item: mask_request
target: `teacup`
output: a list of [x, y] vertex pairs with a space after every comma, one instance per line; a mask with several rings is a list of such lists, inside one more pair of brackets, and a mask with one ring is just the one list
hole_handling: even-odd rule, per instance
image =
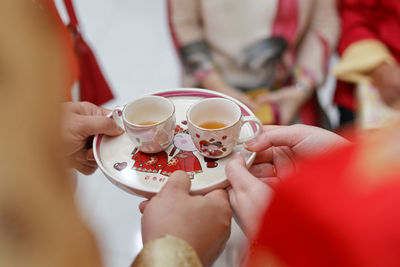
[[121, 128], [125, 129], [127, 136], [130, 138], [140, 151], [151, 154], [160, 152], [168, 148], [172, 142], [176, 122], [175, 115], [175, 108], [173, 103], [169, 99], [158, 96], [146, 96], [135, 100], [121, 107], [121, 106], [115, 108], [112, 113], [112, 117]]
[[[262, 128], [262, 124], [259, 119], [253, 116], [243, 116], [240, 107], [232, 101], [224, 98], [208, 98], [200, 101], [192, 105], [187, 112], [187, 117], [189, 132], [194, 143], [198, 151], [204, 156], [210, 158], [222, 158], [229, 155], [237, 144], [245, 143], [258, 136]], [[257, 124], [257, 129], [252, 135], [245, 138], [239, 138], [243, 125], [251, 122]]]

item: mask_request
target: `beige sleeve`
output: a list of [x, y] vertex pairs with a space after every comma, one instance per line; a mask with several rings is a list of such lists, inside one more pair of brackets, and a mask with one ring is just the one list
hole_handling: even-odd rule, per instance
[[299, 48], [297, 60], [297, 66], [305, 69], [313, 74], [317, 86], [322, 84], [326, 77], [329, 58], [337, 42], [339, 33], [340, 24], [337, 9], [337, 0], [316, 0], [314, 3], [314, 7], [310, 24], [304, 36]]
[[197, 254], [189, 244], [182, 240], [178, 238], [172, 236], [168, 236], [147, 242], [142, 250], [136, 258], [132, 265], [132, 267], [192, 267], [201, 267], [202, 265], [199, 259]]
[[339, 79], [347, 82], [356, 83], [367, 83], [371, 81], [368, 73], [381, 64], [385, 62], [391, 64], [395, 64], [395, 60], [392, 56], [388, 48], [380, 41], [371, 39], [367, 39], [356, 42], [350, 45], [344, 52], [340, 61], [333, 71], [334, 75]]
[[72, 189], [61, 162], [61, 149], [59, 129], [60, 97], [67, 87], [62, 74], [66, 72], [61, 48], [53, 20], [48, 17], [46, 11], [39, 8], [37, 1], [0, 0], [0, 120], [2, 125], [0, 135], [0, 266], [11, 266], [15, 267], [30, 266], [34, 267], [101, 266], [94, 238], [81, 220], [74, 204]]
[[180, 46], [184, 46], [190, 44], [203, 40], [203, 31], [201, 21], [200, 0], [170, 0], [171, 15], [170, 19], [172, 28], [175, 34]]

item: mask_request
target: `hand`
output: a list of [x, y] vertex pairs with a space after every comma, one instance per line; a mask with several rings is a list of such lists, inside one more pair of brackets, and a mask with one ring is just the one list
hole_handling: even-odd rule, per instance
[[62, 105], [63, 116], [62, 127], [62, 138], [63, 140], [65, 153], [68, 158], [70, 166], [75, 168], [83, 174], [88, 175], [92, 173], [97, 169], [97, 165], [95, 161], [92, 148], [87, 148], [85, 147], [90, 136], [101, 134], [106, 134], [112, 136], [116, 136], [122, 134], [123, 130], [116, 125], [113, 120], [105, 116], [111, 111], [97, 106], [88, 102], [69, 102]]
[[262, 215], [267, 207], [272, 194], [270, 183], [287, 177], [295, 172], [297, 168], [297, 158], [314, 156], [320, 153], [325, 153], [341, 145], [350, 143], [343, 138], [331, 132], [316, 127], [301, 125], [294, 125], [292, 126], [264, 126], [263, 131], [254, 141], [246, 144], [248, 150], [258, 152], [253, 166], [247, 171], [244, 160], [240, 155], [236, 155], [226, 168], [226, 174], [228, 179], [231, 183], [231, 187], [228, 191], [231, 204], [239, 224], [250, 239], [253, 238], [256, 231]]
[[289, 86], [291, 87], [282, 88], [276, 91], [271, 92], [267, 94], [260, 95], [255, 101], [260, 104], [267, 103], [274, 103], [278, 105], [280, 116], [281, 124], [286, 125], [291, 124], [294, 120], [299, 110], [303, 104], [309, 97], [309, 93], [304, 91], [305, 90], [300, 90], [293, 86]]
[[220, 91], [220, 92], [232, 97], [241, 102], [253, 111], [255, 111], [257, 110], [259, 105], [248, 96], [244, 93], [240, 91], [237, 89], [230, 87], [226, 87], [221, 90]]
[[223, 93], [234, 98], [238, 100], [254, 111], [258, 109], [258, 104], [254, 102], [251, 98], [237, 89], [230, 86], [229, 86], [217, 71], [213, 70], [208, 74], [202, 82], [202, 86], [205, 88], [216, 91], [222, 93]]
[[190, 196], [191, 181], [185, 172], [179, 171], [171, 175], [159, 194], [155, 196], [150, 200], [141, 203], [139, 208], [143, 214], [142, 221], [142, 233], [143, 243], [167, 235], [171, 235], [179, 238], [187, 242], [197, 253], [205, 266], [211, 265], [221, 252], [229, 238], [232, 214], [227, 194], [225, 190], [216, 190], [211, 192], [204, 196]]
[[272, 189], [267, 184], [267, 178], [264, 182], [251, 174], [247, 169], [245, 161], [243, 157], [240, 153], [237, 153], [225, 168], [226, 175], [231, 184], [231, 185], [228, 189], [229, 198], [238, 224], [249, 239], [250, 240], [254, 239], [263, 215], [273, 194]]
[[400, 102], [400, 69], [398, 66], [394, 66], [387, 63], [383, 63], [376, 68], [371, 72], [371, 76], [375, 84], [379, 91], [383, 101], [388, 105], [393, 107], [400, 105], [399, 100]]
[[259, 178], [273, 177], [284, 178], [292, 174], [297, 168], [297, 159], [311, 157], [329, 152], [331, 150], [343, 145], [351, 143], [335, 133], [316, 127], [298, 124], [290, 126], [264, 126], [263, 131], [256, 139], [247, 143], [246, 146], [249, 151], [258, 152], [254, 164], [250, 169], [253, 175]]

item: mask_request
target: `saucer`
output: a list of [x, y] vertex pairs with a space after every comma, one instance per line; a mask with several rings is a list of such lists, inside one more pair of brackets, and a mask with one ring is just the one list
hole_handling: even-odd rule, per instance
[[[162, 152], [155, 154], [145, 154], [139, 151], [125, 133], [117, 137], [112, 137], [104, 135], [96, 135], [93, 141], [94, 156], [100, 169], [107, 178], [114, 184], [127, 192], [148, 198], [160, 191], [172, 172], [178, 170], [185, 170], [191, 178], [191, 194], [205, 194], [216, 189], [225, 188], [230, 184], [225, 175], [225, 167], [236, 152], [240, 152], [244, 157], [249, 168], [255, 159], [256, 154], [248, 151], [241, 145], [237, 145], [232, 153], [228, 156], [218, 160], [206, 158], [197, 152], [188, 132], [186, 117], [186, 111], [193, 103], [206, 98], [220, 97], [230, 99], [239, 105], [244, 116], [254, 116], [250, 109], [240, 102], [226, 95], [212, 91], [201, 89], [175, 89], [159, 92], [152, 94], [168, 98], [174, 103], [176, 110], [176, 126], [172, 145]], [[247, 123], [242, 128], [240, 137], [252, 136], [256, 130], [256, 125]]]

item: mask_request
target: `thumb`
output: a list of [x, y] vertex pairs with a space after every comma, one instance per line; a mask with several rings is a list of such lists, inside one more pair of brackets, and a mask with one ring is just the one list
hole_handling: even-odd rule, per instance
[[245, 161], [243, 157], [240, 153], [236, 153], [231, 161], [227, 165], [225, 169], [226, 175], [228, 180], [229, 180], [234, 191], [247, 191], [256, 183], [261, 182], [257, 178], [252, 175], [247, 169]]
[[263, 132], [254, 139], [246, 143], [246, 149], [250, 151], [258, 152], [263, 151], [273, 146], [277, 147], [284, 146], [291, 148], [298, 144], [302, 140], [309, 135], [309, 130], [301, 125], [293, 125], [291, 126], [283, 126], [263, 127]]
[[182, 171], [176, 171], [169, 177], [167, 182], [163, 187], [160, 192], [161, 195], [167, 194], [170, 195], [176, 194], [179, 192], [187, 194], [189, 194], [191, 186], [191, 182], [186, 172]]
[[121, 134], [124, 132], [123, 131], [112, 119], [105, 116], [84, 116], [84, 122], [85, 132], [87, 136], [90, 136], [100, 134], [104, 134], [112, 136], [116, 136]]

